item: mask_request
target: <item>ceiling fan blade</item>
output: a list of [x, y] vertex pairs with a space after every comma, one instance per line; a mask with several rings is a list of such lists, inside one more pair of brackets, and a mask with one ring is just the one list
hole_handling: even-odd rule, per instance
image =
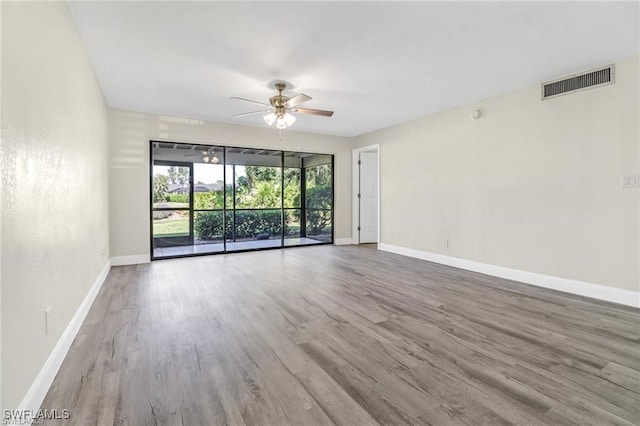
[[241, 100], [254, 103], [257, 104], [270, 107], [272, 105], [270, 105], [266, 103], [257, 101], [244, 98], [240, 97], [231, 97], [231, 99]]
[[330, 117], [335, 113], [332, 111], [314, 109], [302, 108], [296, 108], [291, 111], [297, 113], [301, 114], [316, 115]]
[[259, 111], [256, 111], [244, 113], [236, 114], [231, 117], [238, 117], [245, 116], [262, 113], [267, 113], [270, 111], [268, 110], [263, 110]]
[[298, 105], [311, 99], [313, 99], [307, 95], [301, 93], [287, 100], [284, 105], [288, 108], [292, 108]]

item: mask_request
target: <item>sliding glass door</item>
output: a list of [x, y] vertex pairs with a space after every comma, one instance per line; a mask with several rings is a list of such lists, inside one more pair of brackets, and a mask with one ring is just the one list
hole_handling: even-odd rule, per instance
[[152, 195], [151, 219], [152, 233], [151, 242], [154, 259], [172, 257], [329, 243], [333, 242], [333, 155], [232, 147], [222, 147], [152, 141], [151, 159], [152, 167], [151, 189]]
[[300, 245], [301, 232], [302, 200], [301, 196], [302, 192], [302, 182], [301, 178], [302, 172], [301, 164], [290, 164], [294, 153], [285, 153], [285, 161], [290, 167], [284, 167], [283, 185], [284, 183], [284, 197], [283, 210], [285, 231], [283, 245], [288, 246]]
[[168, 247], [183, 246], [193, 244], [192, 207], [192, 177], [193, 165], [188, 163], [165, 161], [154, 161], [151, 193], [152, 191], [152, 233], [155, 244], [159, 247]]
[[332, 242], [333, 228], [333, 190], [332, 167], [332, 157], [327, 155], [317, 155], [311, 157], [304, 168], [305, 176], [304, 180], [305, 186], [305, 237], [322, 242]]
[[219, 252], [224, 251], [224, 219], [225, 169], [223, 158], [223, 152], [221, 148], [212, 147], [203, 151], [202, 157], [207, 159], [207, 162], [193, 162], [193, 169], [194, 180], [193, 189], [193, 217], [194, 243], [201, 251], [210, 252]]
[[281, 156], [279, 151], [259, 151], [236, 148], [226, 148], [226, 162], [231, 168], [232, 196], [227, 199], [226, 209], [231, 212], [230, 219], [231, 234], [227, 243], [227, 251], [234, 251], [258, 248], [278, 247], [282, 246], [282, 177]]

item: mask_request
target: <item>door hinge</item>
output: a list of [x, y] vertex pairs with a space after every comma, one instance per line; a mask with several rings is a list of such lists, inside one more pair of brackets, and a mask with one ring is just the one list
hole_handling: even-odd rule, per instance
[[359, 198], [361, 198], [361, 194], [359, 192], [357, 196]]
[[361, 229], [359, 225], [357, 229], [359, 232]]
[[358, 165], [361, 165], [361, 160], [358, 160]]

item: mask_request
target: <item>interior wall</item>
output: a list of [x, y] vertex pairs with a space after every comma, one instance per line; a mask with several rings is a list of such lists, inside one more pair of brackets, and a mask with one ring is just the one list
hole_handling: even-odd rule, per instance
[[[2, 299], [2, 408], [17, 408], [86, 295], [108, 262], [108, 226], [107, 109], [102, 93], [71, 18], [66, 2], [35, 3], [17, 2], [2, 2], [2, 178], [1, 259]], [[49, 332], [45, 333], [45, 310], [51, 306]]]
[[350, 176], [351, 140], [346, 138], [297, 132], [290, 130], [282, 131], [282, 141], [276, 129], [244, 126], [118, 110], [110, 110], [110, 231], [111, 253], [115, 258], [133, 256], [124, 262], [141, 262], [150, 257], [150, 200], [149, 140], [160, 140], [201, 143], [224, 146], [234, 146], [320, 153], [335, 155], [335, 214], [335, 239], [351, 238], [351, 208], [350, 201], [351, 181]]
[[[621, 188], [621, 175], [638, 175], [640, 170], [639, 131], [639, 85], [638, 56], [616, 63], [615, 84], [541, 101], [539, 85], [360, 136], [354, 142], [355, 147], [381, 143], [381, 241], [386, 244], [548, 275], [630, 290], [639, 290], [639, 188]], [[483, 114], [476, 121], [469, 116], [477, 108]], [[445, 236], [449, 242], [449, 248], [442, 247]]]

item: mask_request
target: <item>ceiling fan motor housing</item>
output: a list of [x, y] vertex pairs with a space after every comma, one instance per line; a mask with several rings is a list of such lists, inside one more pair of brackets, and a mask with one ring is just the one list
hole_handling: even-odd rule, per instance
[[274, 96], [269, 99], [271, 104], [276, 110], [276, 115], [282, 116], [285, 112], [285, 104], [289, 99], [289, 97], [282, 95], [282, 91], [287, 87], [284, 83], [276, 83], [275, 86], [279, 93], [279, 94]]

